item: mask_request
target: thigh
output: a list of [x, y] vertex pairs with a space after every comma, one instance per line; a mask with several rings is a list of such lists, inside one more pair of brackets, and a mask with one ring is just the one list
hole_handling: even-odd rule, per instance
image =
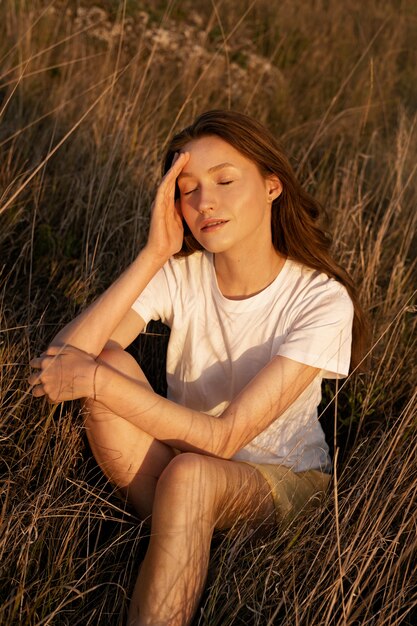
[[219, 492], [217, 508], [218, 510], [215, 528], [220, 529], [227, 529], [242, 521], [252, 523], [256, 526], [264, 524], [272, 525], [275, 521], [275, 507], [269, 484], [257, 469], [246, 464], [234, 461], [215, 459], [215, 480], [221, 482], [221, 488]]

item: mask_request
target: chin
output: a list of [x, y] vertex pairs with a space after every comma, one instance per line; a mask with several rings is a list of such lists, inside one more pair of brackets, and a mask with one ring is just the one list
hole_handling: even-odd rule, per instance
[[207, 244], [207, 242], [203, 243], [204, 242], [200, 242], [204, 250], [208, 252], [213, 254], [217, 254], [228, 251], [231, 247], [223, 245], [212, 243], [214, 244]]
[[205, 251], [212, 253], [217, 253], [227, 252], [232, 246], [232, 242], [221, 238], [217, 236], [212, 238], [206, 237], [197, 237], [194, 235], [195, 238], [203, 248]]

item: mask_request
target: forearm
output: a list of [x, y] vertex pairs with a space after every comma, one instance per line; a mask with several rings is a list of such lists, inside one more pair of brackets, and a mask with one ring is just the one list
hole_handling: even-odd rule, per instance
[[69, 323], [56, 335], [50, 344], [59, 346], [69, 344], [96, 356], [101, 352], [104, 346], [115, 329], [127, 313], [137, 298], [164, 263], [165, 259], [158, 258], [145, 247], [135, 260], [115, 282], [82, 313]]
[[127, 377], [103, 363], [97, 370], [95, 392], [96, 398], [113, 412], [132, 423], [155, 438], [183, 451], [190, 451], [204, 453], [216, 456], [223, 456], [224, 444], [227, 438], [226, 426], [221, 419], [184, 407], [162, 397], [152, 391], [148, 385]]
[[224, 458], [232, 458], [237, 451], [244, 447], [286, 411], [300, 394], [308, 387], [319, 374], [319, 369], [280, 356], [274, 358], [232, 401], [220, 417], [216, 417], [178, 405], [154, 393], [147, 384], [126, 376], [104, 364], [98, 368], [96, 382], [96, 397], [114, 413], [136, 425], [156, 439], [169, 444], [183, 451], [194, 451]]
[[91, 305], [79, 316], [58, 333], [50, 345], [54, 346], [71, 345], [93, 355], [98, 355], [113, 333], [128, 312], [134, 302], [157, 272], [169, 258], [181, 249], [183, 238], [183, 230], [182, 219], [175, 205], [175, 191], [176, 179], [189, 158], [189, 154], [181, 153], [174, 160], [172, 165], [159, 185], [152, 211], [152, 215], [147, 245], [128, 269]]

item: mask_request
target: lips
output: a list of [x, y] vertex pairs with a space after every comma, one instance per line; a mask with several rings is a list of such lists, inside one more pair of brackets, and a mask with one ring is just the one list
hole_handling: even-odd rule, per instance
[[200, 230], [205, 231], [222, 225], [227, 223], [228, 221], [229, 220], [217, 219], [211, 219], [209, 220], [205, 220], [202, 224], [200, 228]]

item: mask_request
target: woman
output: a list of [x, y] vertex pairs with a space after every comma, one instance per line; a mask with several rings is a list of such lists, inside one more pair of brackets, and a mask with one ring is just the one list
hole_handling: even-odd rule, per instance
[[[353, 359], [357, 362], [364, 333], [364, 323], [351, 280], [329, 255], [329, 242], [317, 224], [320, 206], [298, 185], [290, 165], [270, 133], [253, 119], [232, 111], [208, 111], [172, 139], [164, 163], [164, 177], [156, 193], [147, 244], [129, 268], [107, 291], [57, 335], [46, 352], [30, 364], [41, 370], [28, 378], [35, 396], [45, 395], [53, 402], [86, 397], [86, 428], [91, 448], [104, 473], [125, 493], [143, 519], [152, 519], [151, 540], [135, 586], [127, 624], [189, 625], [197, 605], [207, 573], [211, 538], [214, 528], [228, 528], [240, 521], [266, 526], [275, 520], [288, 521], [327, 489], [331, 467], [328, 450], [317, 416], [322, 377], [338, 378], [348, 375], [351, 353], [353, 320]], [[160, 319], [171, 328], [167, 359], [168, 399], [155, 395], [136, 361], [124, 351], [150, 319]]]

